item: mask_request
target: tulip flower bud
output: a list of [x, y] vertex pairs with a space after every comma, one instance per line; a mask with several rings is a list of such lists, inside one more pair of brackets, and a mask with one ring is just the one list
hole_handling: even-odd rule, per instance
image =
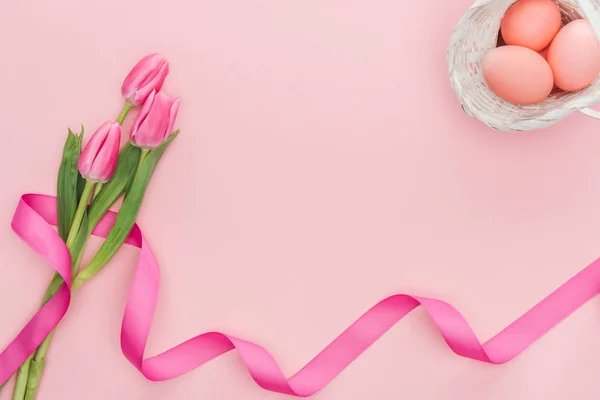
[[145, 56], [137, 63], [126, 77], [122, 85], [121, 92], [124, 98], [135, 105], [143, 104], [153, 90], [158, 91], [160, 90], [169, 71], [169, 66], [168, 61], [161, 55], [156, 53]]
[[157, 93], [153, 91], [144, 103], [133, 124], [130, 134], [130, 140], [132, 144], [140, 148], [149, 149], [157, 147], [172, 134], [176, 118], [180, 104], [180, 98], [173, 97], [161, 92]]
[[80, 155], [78, 162], [78, 169], [83, 177], [95, 182], [104, 183], [110, 180], [115, 170], [117, 163], [120, 145], [121, 133], [121, 127], [117, 122], [109, 121], [102, 125], [92, 136]]

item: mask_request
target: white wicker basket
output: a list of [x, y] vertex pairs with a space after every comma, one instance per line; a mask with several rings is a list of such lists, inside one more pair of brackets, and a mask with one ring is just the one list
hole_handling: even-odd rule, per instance
[[[600, 79], [596, 80], [593, 85], [579, 92], [569, 93], [559, 90], [555, 91], [543, 102], [528, 106], [518, 106], [502, 100], [486, 86], [481, 69], [481, 62], [486, 53], [497, 46], [501, 21], [507, 10], [517, 0], [478, 0], [462, 18], [453, 32], [446, 56], [451, 84], [465, 112], [494, 129], [504, 131], [521, 131], [545, 128], [577, 110], [600, 119], [600, 113], [585, 108], [600, 101]], [[560, 6], [563, 17], [563, 25], [575, 19], [584, 18], [589, 20], [600, 39], [600, 0], [552, 0]]]

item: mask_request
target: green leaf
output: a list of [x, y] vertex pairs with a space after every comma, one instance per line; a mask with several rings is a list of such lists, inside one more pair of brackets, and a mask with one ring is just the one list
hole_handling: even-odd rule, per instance
[[[76, 182], [77, 190], [77, 204], [78, 204], [81, 198], [86, 182], [85, 178], [77, 171], [77, 184]], [[84, 132], [84, 128], [82, 124], [81, 128], [81, 132], [79, 136], [79, 143], [80, 153], [83, 148], [82, 143]]]
[[76, 185], [77, 189], [77, 201], [79, 202], [83, 193], [83, 192], [86, 182], [85, 178], [79, 173], [78, 176]]
[[88, 212], [88, 221], [90, 228], [90, 232], [102, 218], [108, 210], [123, 193], [131, 177], [135, 173], [141, 152], [140, 148], [133, 146], [128, 143], [120, 152], [118, 163], [114, 173], [110, 181], [106, 183], [98, 195], [93, 201]]
[[68, 135], [63, 150], [63, 154], [59, 170], [57, 184], [57, 202], [58, 224], [59, 234], [64, 241], [66, 241], [75, 213], [78, 204], [77, 187], [77, 182], [79, 175], [77, 164], [81, 149], [83, 130], [82, 126], [82, 132], [79, 136], [74, 134], [69, 128]]
[[158, 147], [149, 152], [148, 156], [144, 159], [137, 171], [135, 178], [129, 192], [127, 192], [120, 210], [116, 218], [115, 224], [101, 247], [85, 269], [80, 272], [74, 283], [74, 290], [79, 287], [101, 271], [112, 258], [123, 244], [128, 236], [136, 220], [147, 188], [154, 171], [164, 153], [169, 145], [177, 136], [180, 131], [177, 131]]

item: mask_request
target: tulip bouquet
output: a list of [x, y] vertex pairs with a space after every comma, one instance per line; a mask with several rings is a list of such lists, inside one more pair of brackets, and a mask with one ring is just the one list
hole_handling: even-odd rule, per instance
[[[108, 121], [98, 128], [83, 147], [84, 129], [78, 135], [69, 130], [65, 144], [58, 175], [57, 200], [58, 232], [70, 252], [73, 281], [72, 292], [78, 289], [102, 270], [125, 242], [135, 222], [147, 187], [154, 171], [166, 149], [178, 133], [173, 130], [181, 99], [166, 94], [160, 90], [169, 71], [168, 61], [158, 54], [151, 54], [142, 58], [125, 78], [121, 90], [125, 103], [117, 119], [113, 121]], [[53, 337], [54, 330], [45, 339], [37, 349], [19, 368], [14, 389], [13, 400], [34, 400], [44, 367], [45, 358]], [[85, 268], [79, 269], [88, 238], [110, 208], [122, 195], [123, 201], [114, 225], [103, 244]], [[140, 108], [129, 134], [129, 143], [120, 150], [122, 125], [129, 114], [136, 107]], [[57, 273], [49, 285], [42, 302], [43, 307], [64, 285], [64, 279]]]

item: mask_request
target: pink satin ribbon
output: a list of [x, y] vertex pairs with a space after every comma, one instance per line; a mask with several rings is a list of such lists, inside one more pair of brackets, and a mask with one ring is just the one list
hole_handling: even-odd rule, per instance
[[[386, 298], [374, 306], [349, 327], [311, 361], [291, 378], [286, 379], [272, 356], [262, 346], [218, 332], [201, 334], [157, 356], [144, 359], [144, 353], [151, 326], [157, 300], [159, 281], [159, 266], [139, 227], [135, 225], [126, 243], [140, 248], [140, 257], [126, 306], [121, 333], [121, 345], [124, 356], [147, 378], [154, 381], [167, 380], [185, 373], [233, 349], [237, 349], [246, 367], [258, 385], [267, 390], [302, 397], [310, 396], [321, 389], [395, 324], [411, 311], [420, 305], [427, 310], [449, 347], [458, 355], [489, 363], [502, 364], [514, 358], [549, 330], [597, 294], [600, 288], [600, 260], [595, 261], [564, 284], [487, 342], [481, 344], [463, 316], [449, 304], [440, 300], [400, 294]], [[56, 225], [56, 201], [54, 197], [33, 194], [23, 195], [14, 216], [12, 226], [15, 232], [64, 277], [66, 284], [43, 308], [39, 310], [20, 333], [0, 355], [0, 383], [8, 379], [61, 320], [70, 305], [70, 256], [64, 244], [51, 225]], [[94, 235], [105, 237], [114, 223], [115, 213], [109, 213], [94, 230]]]

